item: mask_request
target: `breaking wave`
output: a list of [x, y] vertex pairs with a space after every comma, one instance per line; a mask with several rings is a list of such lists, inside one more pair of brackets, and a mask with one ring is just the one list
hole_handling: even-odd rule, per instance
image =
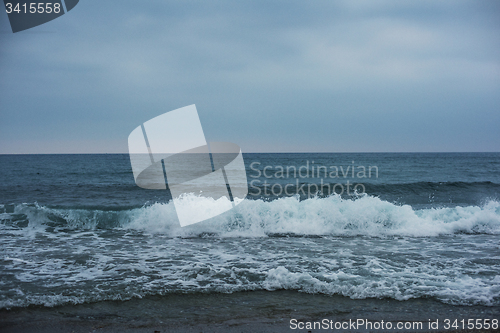
[[[20, 204], [12, 207], [0, 206], [0, 221], [2, 225], [32, 232], [98, 229], [121, 229], [136, 230], [148, 233], [160, 233], [172, 237], [185, 237], [208, 236], [233, 237], [302, 236], [356, 236], [360, 235], [373, 237], [398, 236], [428, 237], [461, 233], [470, 234], [500, 234], [500, 202], [492, 200], [480, 206], [462, 206], [439, 208], [415, 209], [408, 205], [398, 205], [372, 196], [364, 195], [354, 199], [346, 199], [336, 195], [323, 198], [312, 198], [300, 201], [298, 197], [284, 197], [273, 201], [255, 200], [245, 200], [230, 211], [204, 222], [181, 228], [177, 218], [173, 203], [157, 203], [138, 208], [114, 210], [79, 208], [71, 209], [50, 208], [36, 204]], [[223, 202], [191, 195], [187, 195], [181, 199], [181, 204], [191, 206], [195, 214], [199, 213]]]

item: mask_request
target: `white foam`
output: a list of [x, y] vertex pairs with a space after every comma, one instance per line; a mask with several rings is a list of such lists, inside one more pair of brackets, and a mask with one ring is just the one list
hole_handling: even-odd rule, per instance
[[[202, 233], [215, 233], [222, 236], [255, 237], [272, 234], [325, 235], [356, 235], [379, 236], [395, 235], [414, 236], [433, 236], [458, 233], [477, 233], [500, 234], [500, 202], [491, 201], [481, 207], [477, 206], [415, 210], [409, 205], [397, 205], [369, 196], [364, 196], [355, 200], [347, 200], [335, 195], [327, 198], [313, 198], [301, 201], [294, 197], [282, 198], [268, 202], [260, 200], [247, 200], [231, 211], [207, 221], [182, 229], [176, 223], [175, 212], [171, 204], [158, 204], [131, 212], [130, 222], [122, 225], [127, 228], [134, 228], [155, 233], [166, 233], [172, 236], [185, 236]], [[202, 210], [215, 203], [194, 196], [188, 199], [194, 210]]]
[[432, 267], [425, 267], [420, 273], [413, 269], [411, 272], [384, 270], [383, 278], [371, 278], [350, 274], [346, 274], [342, 271], [326, 276], [309, 272], [291, 272], [287, 268], [280, 266], [269, 271], [265, 280], [262, 284], [263, 289], [272, 291], [282, 289], [298, 290], [309, 293], [338, 294], [355, 299], [378, 298], [391, 298], [402, 301], [420, 297], [435, 297], [447, 303], [466, 305], [480, 304], [485, 305], [497, 305], [500, 294], [500, 286], [496, 283], [497, 277], [492, 280], [477, 278], [455, 272], [455, 274], [434, 274]]
[[[354, 200], [333, 196], [325, 198], [313, 198], [301, 201], [295, 197], [281, 198], [273, 201], [253, 200], [246, 200], [230, 211], [206, 221], [181, 228], [176, 216], [175, 208], [172, 203], [157, 203], [149, 206], [123, 211], [107, 211], [76, 209], [51, 209], [36, 205], [18, 205], [14, 211], [18, 214], [26, 214], [29, 221], [29, 228], [25, 228], [25, 232], [37, 233], [44, 230], [43, 226], [51, 222], [51, 216], [56, 216], [66, 221], [65, 227], [76, 229], [112, 228], [116, 227], [141, 231], [154, 234], [165, 234], [171, 237], [186, 237], [204, 234], [214, 234], [224, 237], [260, 237], [272, 234], [323, 235], [352, 236], [356, 235], [375, 236], [411, 236], [420, 237], [462, 233], [500, 234], [500, 202], [491, 201], [482, 206], [474, 206], [447, 208], [436, 208], [416, 210], [408, 205], [398, 205], [370, 196], [366, 195]], [[211, 208], [219, 202], [208, 198], [191, 195], [184, 198], [183, 204], [191, 207], [195, 215]]]

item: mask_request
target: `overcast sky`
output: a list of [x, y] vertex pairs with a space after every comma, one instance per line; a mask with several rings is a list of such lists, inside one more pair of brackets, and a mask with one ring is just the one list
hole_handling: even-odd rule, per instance
[[244, 152], [302, 152], [500, 151], [500, 1], [252, 1], [80, 0], [79, 4], [66, 15], [35, 28], [12, 34], [5, 11], [0, 14], [0, 153], [126, 153], [128, 134], [140, 124], [167, 111], [196, 103], [207, 141], [227, 141], [239, 144]]

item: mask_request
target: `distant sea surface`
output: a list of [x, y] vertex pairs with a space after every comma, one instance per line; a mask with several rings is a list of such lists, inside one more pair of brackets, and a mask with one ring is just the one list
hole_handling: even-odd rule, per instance
[[[123, 301], [150, 296], [174, 294], [229, 294], [239, 291], [262, 291], [293, 290], [311, 294], [338, 295], [356, 299], [384, 298], [402, 301], [429, 298], [445, 304], [471, 306], [500, 306], [500, 153], [373, 153], [359, 154], [311, 153], [244, 154], [249, 190], [247, 199], [230, 211], [210, 220], [181, 228], [167, 191], [141, 189], [135, 185], [128, 154], [94, 155], [0, 155], [0, 309], [23, 308], [34, 305], [47, 307], [112, 300]], [[211, 203], [194, 194], [185, 196], [194, 211]]]

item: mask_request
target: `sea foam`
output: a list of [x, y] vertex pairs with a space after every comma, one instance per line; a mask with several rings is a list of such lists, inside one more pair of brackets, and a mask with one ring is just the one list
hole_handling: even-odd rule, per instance
[[[457, 234], [500, 234], [500, 201], [490, 201], [481, 206], [462, 206], [439, 208], [415, 209], [408, 205], [399, 205], [366, 194], [355, 199], [344, 199], [337, 195], [324, 198], [312, 198], [300, 201], [297, 197], [281, 198], [273, 201], [255, 200], [246, 200], [228, 212], [200, 223], [185, 227], [180, 227], [173, 203], [158, 203], [138, 208], [115, 211], [111, 210], [75, 209], [56, 209], [34, 204], [23, 204], [15, 206], [13, 214], [2, 213], [0, 217], [2, 224], [16, 225], [30, 232], [42, 231], [49, 227], [53, 230], [63, 229], [107, 229], [116, 228], [140, 231], [153, 234], [159, 233], [174, 237], [219, 236], [224, 237], [263, 237], [275, 235], [289, 235], [320, 236], [324, 235], [343, 236], [411, 236], [420, 237]], [[192, 206], [193, 214], [201, 214], [219, 204], [226, 198], [217, 200], [191, 195], [182, 197], [181, 205]]]

